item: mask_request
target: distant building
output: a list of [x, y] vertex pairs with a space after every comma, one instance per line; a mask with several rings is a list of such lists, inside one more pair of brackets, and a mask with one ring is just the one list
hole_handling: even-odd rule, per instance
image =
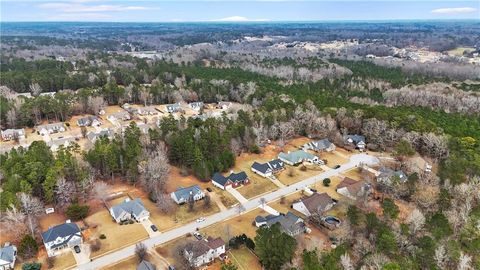
[[50, 134], [64, 132], [66, 129], [64, 123], [58, 122], [59, 123], [54, 123], [42, 125], [37, 126], [36, 130], [43, 136]]
[[363, 151], [366, 147], [366, 143], [365, 136], [354, 134], [356, 135], [346, 135], [345, 138], [345, 142], [347, 145], [351, 145], [355, 147], [357, 149], [361, 151]]
[[107, 116], [107, 119], [111, 121], [119, 121], [117, 120], [126, 121], [131, 119], [131, 118], [130, 114], [126, 111], [121, 111], [119, 112], [118, 112], [111, 114]]
[[62, 138], [54, 139], [48, 142], [47, 143], [47, 144], [50, 148], [52, 151], [56, 151], [62, 146], [66, 148], [67, 147], [71, 145], [75, 142], [75, 138], [73, 137], [69, 137], [65, 138]]
[[149, 211], [146, 209], [143, 203], [140, 198], [137, 198], [133, 200], [128, 199], [121, 203], [114, 206], [109, 209], [111, 215], [117, 223], [129, 220], [134, 220], [138, 222], [144, 221], [148, 219], [150, 215]]
[[181, 110], [180, 104], [179, 103], [176, 103], [172, 104], [168, 104], [166, 105], [166, 109], [168, 113], [173, 113], [177, 112]]
[[372, 193], [372, 188], [371, 184], [361, 180], [362, 181], [357, 181], [353, 179], [346, 177], [337, 185], [336, 190], [338, 193], [343, 195], [353, 200], [355, 200], [358, 198], [370, 195], [371, 191]]
[[112, 130], [110, 129], [102, 129], [104, 130], [93, 132], [88, 132], [86, 136], [90, 142], [95, 143], [96, 141], [97, 140], [102, 137], [106, 137], [110, 139], [112, 139], [114, 135]]
[[137, 108], [136, 112], [140, 115], [156, 115], [160, 112], [153, 106], [146, 106], [148, 107], [143, 107]]
[[392, 183], [392, 182], [395, 178], [399, 180], [401, 184], [402, 183], [405, 183], [408, 179], [407, 175], [401, 170], [396, 170], [396, 171], [386, 167], [384, 167], [379, 170], [379, 174], [377, 177], [377, 182], [379, 183], [388, 184], [388, 185]]
[[300, 234], [305, 232], [306, 228], [304, 220], [297, 216], [291, 212], [289, 212], [285, 215], [282, 214], [277, 216], [273, 215], [261, 216], [257, 216], [255, 219], [255, 223], [256, 227], [266, 226], [269, 227], [274, 224], [279, 223], [282, 231], [293, 237]]
[[69, 248], [73, 247], [77, 245], [81, 245], [82, 241], [82, 236], [81, 231], [78, 225], [67, 220], [67, 222], [63, 224], [57, 225], [53, 227], [42, 233], [42, 238], [49, 257], [57, 255], [62, 250], [65, 248]]
[[187, 203], [190, 197], [191, 196], [192, 196], [194, 201], [200, 200], [204, 198], [206, 194], [202, 191], [198, 185], [194, 185], [189, 187], [184, 188], [180, 187], [176, 191], [171, 193], [171, 198], [178, 204], [180, 204]]
[[14, 269], [17, 254], [17, 250], [16, 246], [12, 245], [9, 244], [11, 243], [5, 243], [4, 247], [0, 248], [0, 270]]
[[195, 267], [199, 267], [206, 264], [213, 262], [217, 258], [221, 258], [225, 253], [225, 243], [220, 237], [214, 238], [209, 237], [206, 239], [192, 242], [187, 245], [184, 251], [184, 255], [187, 260], [191, 266]]
[[204, 106], [204, 103], [202, 102], [192, 102], [188, 104], [190, 108], [196, 111], [200, 111]]
[[102, 122], [100, 118], [96, 116], [86, 116], [88, 117], [83, 117], [78, 119], [77, 121], [77, 125], [81, 127], [92, 126], [98, 126], [102, 125]]
[[318, 152], [330, 152], [335, 150], [336, 148], [334, 144], [332, 143], [327, 139], [321, 139], [323, 140], [315, 141], [314, 141], [307, 143], [303, 146], [303, 150], [312, 150]]
[[219, 173], [215, 173], [212, 178], [212, 184], [217, 187], [222, 189], [225, 190], [229, 188], [235, 188], [241, 185], [245, 185], [249, 183], [249, 179], [246, 173], [242, 171], [243, 172], [235, 173], [231, 172], [231, 174], [230, 175], [226, 177]]
[[25, 130], [23, 129], [9, 129], [1, 131], [1, 134], [2, 140], [6, 141], [18, 139], [25, 139]]
[[297, 165], [304, 162], [308, 162], [314, 164], [319, 164], [324, 165], [323, 161], [319, 159], [319, 157], [309, 153], [302, 150], [297, 150], [299, 151], [290, 152], [286, 153], [282, 152], [278, 155], [278, 158], [282, 161], [290, 165]]
[[324, 212], [330, 210], [337, 202], [331, 198], [327, 193], [315, 193], [310, 196], [293, 203], [292, 208], [305, 215], [305, 216], [309, 216]]
[[224, 110], [228, 109], [231, 105], [231, 102], [219, 102], [217, 106], [217, 108]]
[[254, 162], [251, 167], [251, 170], [256, 173], [264, 177], [269, 177], [276, 173], [277, 173], [285, 169], [285, 163], [279, 159], [275, 159], [266, 163], [262, 163]]
[[155, 270], [157, 269], [153, 264], [146, 260], [142, 260], [137, 266], [136, 270]]

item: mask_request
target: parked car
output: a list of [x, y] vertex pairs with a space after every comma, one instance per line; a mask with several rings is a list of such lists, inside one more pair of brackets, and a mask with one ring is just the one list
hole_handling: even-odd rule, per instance
[[74, 249], [77, 254], [81, 252], [81, 250], [79, 246], [77, 245], [73, 247], [75, 248]]
[[205, 218], [203, 217], [201, 217], [196, 220], [197, 223], [204, 222], [205, 220]]
[[341, 167], [341, 165], [336, 165], [335, 164], [334, 169], [337, 169]]
[[212, 192], [212, 189], [209, 187], [206, 188], [206, 189], [208, 192]]
[[169, 265], [168, 268], [168, 270], [175, 270], [175, 267], [171, 265]]
[[199, 233], [198, 232], [194, 232], [193, 234], [196, 239], [198, 240], [202, 240], [203, 236]]
[[158, 231], [158, 227], [157, 229], [156, 225], [152, 225], [150, 226], [152, 230], [152, 231], [157, 232]]

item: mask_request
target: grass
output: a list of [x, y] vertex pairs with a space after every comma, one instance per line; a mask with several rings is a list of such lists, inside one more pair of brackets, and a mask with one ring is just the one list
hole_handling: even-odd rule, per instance
[[355, 168], [348, 171], [342, 173], [343, 176], [351, 178], [355, 180], [362, 180], [364, 178], [359, 170], [359, 168]]
[[142, 225], [138, 223], [124, 225], [120, 225], [113, 221], [108, 211], [105, 209], [94, 214], [86, 218], [86, 222], [91, 226], [96, 224], [97, 228], [92, 229], [92, 239], [98, 239], [101, 233], [106, 235], [107, 239], [103, 240], [100, 240], [101, 244], [100, 250], [92, 253], [91, 257], [98, 256], [107, 252], [115, 250], [130, 244], [132, 244], [144, 239], [148, 238], [148, 234]]
[[[302, 192], [301, 193], [300, 191], [293, 194], [286, 196], [284, 200], [284, 203], [281, 203], [281, 199], [275, 201], [269, 204], [268, 205], [278, 211], [285, 214], [289, 211], [297, 212], [290, 207], [293, 203], [293, 202], [303, 197]], [[300, 213], [295, 213], [298, 214]]]
[[[55, 255], [54, 267], [49, 269], [59, 270], [66, 269], [72, 267], [76, 265], [76, 262], [74, 256], [72, 252], [66, 252], [66, 253], [56, 256]], [[46, 261], [42, 264], [46, 265]]]
[[233, 249], [228, 252], [229, 258], [230, 256], [230, 261], [237, 266], [239, 270], [261, 270], [262, 268], [261, 264], [259, 263], [258, 258], [254, 255], [252, 251], [251, 251], [245, 247], [242, 247], [238, 249]]
[[238, 202], [230, 193], [226, 191], [222, 191], [218, 189], [216, 190], [215, 190], [217, 195], [221, 201], [225, 206], [225, 207], [229, 208], [234, 205], [238, 203]]
[[[295, 183], [306, 179], [319, 174], [323, 172], [323, 171], [319, 166], [313, 165], [305, 165], [306, 170], [301, 169], [303, 165], [295, 166], [291, 166], [287, 165], [286, 169], [276, 175], [277, 179], [282, 183], [286, 185], [290, 185]], [[293, 175], [291, 176], [291, 172], [293, 172]]]
[[268, 213], [259, 208], [244, 214], [240, 216], [235, 217], [220, 223], [215, 224], [206, 228], [200, 230], [200, 232], [206, 235], [214, 237], [222, 237], [223, 241], [228, 241], [232, 237], [245, 233], [248, 237], [255, 238], [257, 228], [252, 224], [256, 216], [261, 215], [267, 215]]
[[327, 161], [327, 166], [332, 168], [337, 165], [340, 165], [348, 163], [349, 160], [343, 156], [348, 155], [349, 155], [346, 151], [342, 149], [341, 151], [340, 149], [332, 152], [324, 152], [320, 154], [321, 159], [326, 159]]
[[334, 177], [330, 177], [331, 182], [329, 186], [327, 187], [323, 186], [323, 181], [321, 180], [317, 182], [312, 186], [311, 187], [317, 190], [318, 193], [322, 193], [325, 192], [331, 197], [338, 200], [344, 197], [340, 194], [336, 192], [336, 186], [343, 180], [337, 176], [332, 176]]
[[113, 270], [126, 269], [124, 270], [132, 269], [136, 269], [138, 263], [138, 259], [134, 256], [130, 257], [128, 257], [128, 258], [117, 263], [110, 265], [106, 267], [102, 268], [102, 270]]
[[247, 185], [237, 188], [238, 192], [244, 196], [245, 198], [250, 199], [265, 193], [273, 191], [277, 189], [277, 186], [271, 182], [271, 181], [253, 173], [246, 173], [249, 175], [250, 183]]

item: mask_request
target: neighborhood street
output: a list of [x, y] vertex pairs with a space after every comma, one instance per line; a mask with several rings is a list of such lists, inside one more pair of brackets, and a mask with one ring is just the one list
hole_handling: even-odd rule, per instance
[[[264, 198], [267, 203], [271, 202], [303, 189], [320, 181], [356, 167], [361, 164], [371, 165], [379, 162], [377, 158], [367, 154], [363, 153], [350, 156], [350, 161], [337, 169], [331, 169], [317, 175], [291, 185], [283, 187], [275, 191], [250, 200], [246, 200], [242, 203], [244, 210], [241, 214], [252, 210], [261, 206], [261, 198]], [[234, 207], [206, 217], [205, 221], [200, 223], [194, 222], [185, 225], [162, 233], [144, 241], [144, 244], [149, 248], [156, 246], [193, 232], [198, 228], [203, 228], [239, 215], [239, 207]], [[81, 265], [77, 265], [77, 269], [91, 270], [100, 268], [117, 262], [135, 254], [135, 244], [116, 251], [109, 253], [101, 257]]]

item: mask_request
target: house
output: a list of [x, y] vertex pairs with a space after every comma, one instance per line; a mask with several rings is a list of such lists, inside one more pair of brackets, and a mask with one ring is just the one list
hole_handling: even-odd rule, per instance
[[264, 177], [269, 177], [276, 173], [277, 173], [285, 169], [285, 163], [279, 159], [275, 159], [266, 163], [262, 163], [254, 162], [251, 167], [251, 170], [256, 173]]
[[310, 196], [293, 203], [292, 208], [305, 215], [305, 216], [309, 216], [327, 211], [333, 207], [336, 203], [336, 201], [330, 197], [327, 193], [315, 193]]
[[21, 139], [25, 139], [25, 130], [23, 129], [8, 129], [1, 131], [1, 134], [2, 140], [6, 141], [10, 140]]
[[196, 111], [200, 111], [204, 106], [204, 103], [202, 102], [192, 102], [188, 104], [190, 108]]
[[212, 184], [217, 187], [222, 189], [225, 190], [229, 188], [235, 188], [241, 185], [245, 185], [249, 183], [249, 179], [246, 173], [242, 171], [243, 172], [235, 173], [231, 172], [230, 176], [225, 177], [219, 173], [215, 173], [212, 178]]
[[137, 123], [137, 127], [139, 128], [141, 133], [144, 134], [148, 134], [149, 129], [150, 131], [150, 126], [148, 124], [141, 122], [139, 123]]
[[5, 243], [4, 247], [0, 248], [0, 270], [14, 269], [16, 258], [17, 253], [17, 249], [15, 245], [10, 245], [10, 243]]
[[44, 93], [40, 93], [39, 96], [47, 96], [54, 97], [56, 93], [57, 92], [42, 92]]
[[82, 236], [81, 231], [78, 225], [67, 220], [66, 223], [54, 226], [42, 233], [42, 237], [44, 245], [47, 251], [49, 257], [57, 255], [62, 249], [76, 246], [82, 244]]
[[75, 138], [73, 137], [68, 137], [64, 138], [60, 138], [54, 139], [46, 143], [49, 146], [52, 151], [56, 151], [62, 146], [66, 148], [67, 147], [71, 145], [75, 142]]
[[327, 139], [321, 139], [323, 140], [315, 141], [314, 141], [307, 143], [303, 146], [303, 150], [312, 150], [318, 152], [330, 152], [335, 150], [336, 148], [334, 144], [332, 143]]
[[137, 265], [136, 270], [155, 270], [157, 269], [153, 264], [146, 260], [143, 260]]
[[191, 266], [195, 267], [199, 267], [205, 264], [207, 264], [215, 260], [215, 258], [220, 258], [225, 252], [225, 243], [220, 237], [216, 238], [209, 237], [206, 239], [192, 242], [185, 247], [184, 254], [185, 257]]
[[177, 190], [171, 193], [171, 198], [178, 204], [182, 204], [188, 202], [189, 198], [192, 196], [194, 201], [200, 200], [204, 198], [206, 194], [202, 191], [198, 185], [193, 185], [193, 186], [182, 188], [184, 187], [181, 187], [177, 188]]
[[166, 105], [166, 109], [168, 113], [174, 113], [180, 111], [181, 108], [179, 103], [175, 103], [173, 104], [168, 104]]
[[282, 161], [290, 165], [297, 165], [303, 162], [307, 162], [317, 164], [323, 165], [324, 163], [323, 161], [319, 159], [319, 157], [309, 153], [302, 150], [298, 150], [293, 152], [283, 153], [284, 152], [279, 153], [278, 158]]
[[130, 114], [126, 111], [121, 111], [119, 112], [118, 112], [111, 114], [108, 116], [107, 117], [108, 120], [113, 122], [118, 120], [127, 121], [131, 119], [131, 118]]
[[364, 196], [368, 196], [372, 191], [372, 187], [371, 184], [364, 181], [363, 180], [359, 181], [346, 177], [337, 185], [336, 190], [337, 192], [353, 200], [355, 200]]
[[220, 102], [217, 104], [217, 108], [224, 110], [228, 109], [231, 105], [231, 102]]
[[90, 126], [98, 126], [102, 125], [101, 119], [99, 117], [95, 116], [86, 116], [88, 117], [83, 117], [78, 119], [77, 121], [77, 125], [81, 127]]
[[346, 144], [355, 146], [355, 149], [360, 149], [358, 150], [363, 151], [366, 147], [366, 143], [365, 136], [354, 134], [356, 135], [346, 135], [345, 138], [345, 142]]
[[255, 219], [255, 223], [256, 227], [266, 226], [269, 227], [274, 224], [279, 223], [282, 231], [293, 237], [302, 233], [305, 232], [306, 228], [304, 221], [299, 217], [289, 211], [286, 215], [281, 214], [277, 216], [276, 215], [258, 216]]
[[109, 209], [111, 215], [117, 223], [129, 220], [134, 220], [140, 222], [147, 220], [150, 216], [150, 212], [146, 209], [143, 203], [139, 197], [133, 200], [127, 199], [123, 202], [114, 206]]
[[400, 182], [401, 183], [405, 183], [408, 179], [407, 175], [401, 170], [393, 170], [389, 168], [385, 167], [384, 167], [379, 170], [379, 173], [377, 177], [377, 182], [380, 183], [387, 184], [391, 184], [392, 182], [395, 178], [399, 180]]
[[104, 130], [93, 132], [89, 132], [87, 133], [87, 137], [90, 142], [95, 143], [95, 141], [102, 137], [106, 137], [110, 139], [113, 138], [113, 131], [110, 129], [102, 129]]
[[146, 107], [141, 107], [136, 109], [137, 114], [142, 115], [156, 115], [160, 112], [154, 107], [152, 106], [148, 106]]
[[65, 130], [65, 126], [63, 123], [59, 122], [60, 123], [54, 123], [42, 125], [37, 126], [36, 130], [43, 136], [54, 133], [64, 132], [66, 129]]

